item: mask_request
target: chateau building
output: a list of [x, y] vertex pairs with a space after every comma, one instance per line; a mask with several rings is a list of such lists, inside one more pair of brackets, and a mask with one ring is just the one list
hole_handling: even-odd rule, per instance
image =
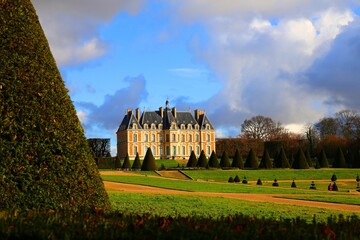
[[144, 111], [141, 115], [139, 107], [134, 111], [130, 108], [124, 117], [117, 131], [117, 154], [120, 158], [124, 158], [128, 152], [130, 158], [135, 158], [137, 152], [140, 158], [144, 157], [148, 148], [151, 148], [153, 154], [156, 159], [179, 158], [188, 159], [192, 151], [198, 156], [203, 149], [208, 158], [213, 150], [215, 152], [215, 131], [204, 111], [200, 110], [195, 110], [193, 115], [188, 111], [179, 111], [174, 107], [170, 109], [168, 100], [165, 108], [160, 107], [158, 111]]

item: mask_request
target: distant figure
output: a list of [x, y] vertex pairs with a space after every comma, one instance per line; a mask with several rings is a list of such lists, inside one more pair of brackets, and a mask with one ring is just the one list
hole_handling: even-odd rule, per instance
[[333, 187], [331, 183], [328, 185], [328, 191], [332, 191]]
[[272, 186], [276, 186], [276, 187], [280, 185], [278, 183], [276, 178], [275, 180], [274, 178], [274, 181], [272, 185]]
[[310, 189], [316, 190], [316, 187], [314, 182], [313, 180], [310, 186]]
[[335, 181], [334, 184], [332, 186], [332, 191], [338, 191], [338, 187]]

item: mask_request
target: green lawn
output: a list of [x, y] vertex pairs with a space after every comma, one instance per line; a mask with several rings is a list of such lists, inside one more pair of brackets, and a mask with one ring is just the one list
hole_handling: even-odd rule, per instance
[[[201, 182], [189, 180], [172, 180], [164, 178], [156, 178], [141, 175], [137, 176], [102, 176], [103, 180], [108, 181], [136, 184], [156, 187], [179, 190], [197, 192], [217, 192], [240, 193], [257, 193], [292, 194], [328, 194], [324, 191], [316, 191], [305, 189], [294, 189], [290, 188], [290, 185], [285, 188], [281, 187], [261, 186], [237, 183], [227, 183], [205, 182]], [[332, 192], [336, 194], [336, 192]]]
[[315, 215], [317, 221], [326, 221], [330, 215], [338, 216], [340, 214], [347, 216], [354, 215], [351, 213], [346, 213], [338, 211], [317, 208], [286, 205], [280, 205], [275, 208], [273, 203], [262, 203], [243, 200], [214, 197], [191, 196], [183, 195], [157, 195], [137, 193], [109, 193], [110, 198], [113, 208], [125, 214], [148, 214], [152, 215], [177, 217], [178, 216], [184, 217], [189, 216], [193, 217], [196, 216], [210, 218], [216, 218], [238, 214], [243, 214], [251, 217], [254, 216], [258, 218], [266, 217], [265, 218], [281, 219], [301, 218], [311, 223]]
[[235, 177], [237, 174], [242, 180], [244, 176], [249, 180], [256, 181], [259, 177], [262, 180], [272, 181], [276, 178], [278, 180], [329, 180], [330, 183], [331, 176], [335, 173], [338, 179], [338, 180], [345, 179], [354, 179], [354, 183], [358, 173], [360, 176], [360, 169], [311, 169], [305, 170], [283, 169], [277, 170], [186, 170], [182, 171], [194, 179], [211, 180], [213, 181], [224, 182], [228, 181], [229, 177]]
[[322, 202], [339, 203], [356, 205], [360, 205], [360, 197], [358, 196], [315, 196], [287, 196], [281, 198], [297, 199], [301, 200], [318, 201]]

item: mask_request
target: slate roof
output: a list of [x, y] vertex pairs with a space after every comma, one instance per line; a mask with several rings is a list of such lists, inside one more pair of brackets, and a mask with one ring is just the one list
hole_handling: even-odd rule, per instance
[[133, 123], [137, 124], [139, 129], [143, 128], [144, 124], [148, 124], [149, 128], [151, 127], [151, 124], [155, 124], [157, 127], [159, 124], [163, 124], [163, 129], [170, 129], [172, 123], [176, 123], [177, 128], [180, 128], [181, 124], [184, 124], [186, 128], [190, 124], [193, 128], [197, 124], [199, 124], [201, 130], [206, 128], [206, 124], [210, 124], [210, 129], [214, 129], [211, 123], [205, 113], [201, 115], [197, 121], [190, 111], [176, 111], [176, 118], [173, 114], [172, 110], [169, 108], [165, 108], [163, 111], [163, 118], [160, 111], [144, 111], [142, 114], [139, 122], [131, 111], [125, 115], [119, 127], [118, 131], [121, 129], [131, 129]]

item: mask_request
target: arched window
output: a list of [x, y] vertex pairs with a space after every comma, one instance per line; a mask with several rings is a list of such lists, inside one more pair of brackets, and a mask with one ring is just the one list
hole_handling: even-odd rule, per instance
[[195, 125], [195, 129], [198, 130], [199, 130], [199, 125]]
[[146, 124], [144, 124], [144, 129], [148, 129], [148, 125]]
[[134, 140], [133, 141], [135, 142], [139, 141], [137, 139], [137, 134], [134, 134], [133, 138]]
[[156, 129], [156, 128], [155, 124], [151, 124], [151, 129]]
[[132, 126], [132, 129], [137, 129], [137, 124], [134, 123]]
[[155, 142], [156, 140], [155, 134], [152, 134], [152, 142]]
[[159, 129], [162, 129], [163, 127], [162, 123], [161, 125], [160, 123], [158, 126]]
[[207, 142], [210, 142], [210, 134], [207, 134]]
[[190, 124], [188, 124], [188, 128], [187, 126], [188, 130], [190, 130], [192, 129], [192, 125]]
[[196, 134], [196, 140], [195, 141], [199, 142], [200, 141], [200, 137], [199, 134]]

